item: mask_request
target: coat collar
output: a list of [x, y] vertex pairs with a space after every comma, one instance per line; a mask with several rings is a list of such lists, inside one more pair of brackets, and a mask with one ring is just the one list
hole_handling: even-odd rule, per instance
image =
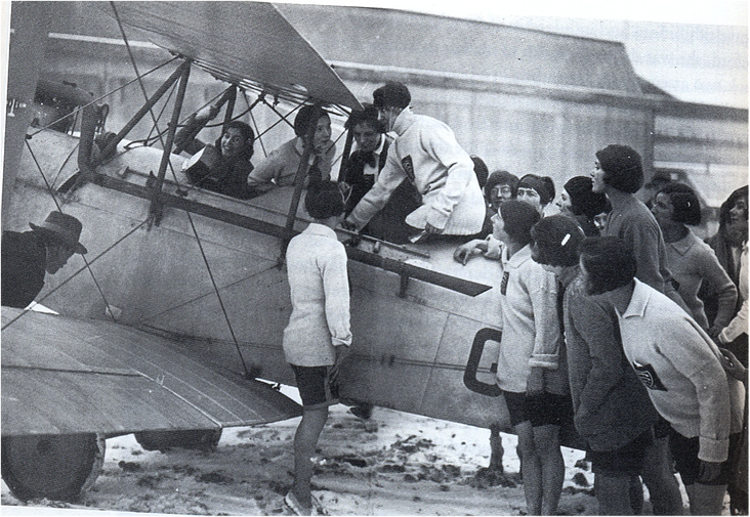
[[381, 134], [380, 137], [380, 142], [378, 146], [374, 151], [375, 154], [379, 156], [382, 155], [383, 151], [386, 146], [386, 138], [385, 134]]
[[304, 233], [322, 236], [331, 238], [337, 240], [337, 236], [334, 230], [327, 226], [326, 225], [314, 222], [311, 222], [308, 226], [304, 231]]
[[399, 136], [403, 135], [416, 120], [416, 115], [412, 112], [411, 107], [406, 107], [398, 115], [394, 124], [393, 129]]
[[696, 240], [694, 235], [690, 229], [688, 229], [688, 234], [684, 238], [674, 242], [666, 244], [677, 251], [680, 255], [684, 255], [688, 253], [692, 247], [696, 244]]
[[531, 248], [530, 245], [526, 245], [509, 258], [508, 257], [508, 250], [507, 246], [503, 247], [502, 258], [503, 266], [507, 265], [511, 267], [516, 268], [528, 260], [532, 260]]
[[643, 317], [652, 295], [654, 289], [637, 279], [635, 279], [635, 285], [631, 299], [631, 300], [625, 312], [621, 316], [622, 319], [626, 319], [630, 317]]

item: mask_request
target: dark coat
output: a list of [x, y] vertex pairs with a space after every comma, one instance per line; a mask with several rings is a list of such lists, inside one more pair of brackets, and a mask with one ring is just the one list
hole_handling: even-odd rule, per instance
[[[365, 155], [359, 149], [351, 155], [346, 167], [346, 182], [352, 187], [352, 191], [347, 206], [346, 212], [347, 216], [351, 211], [367, 192], [371, 189], [374, 184], [374, 175], [364, 175], [364, 169], [367, 161]], [[386, 162], [389, 143], [386, 139], [383, 146], [383, 149], [379, 156], [379, 162], [376, 167], [378, 171], [382, 170]]]
[[565, 335], [570, 386], [575, 414], [575, 427], [593, 451], [609, 451], [622, 447], [650, 428], [659, 418], [645, 388], [635, 374], [623, 351], [615, 314], [613, 309], [601, 305], [586, 294], [583, 279], [579, 272], [566, 289], [563, 304]]
[[44, 284], [46, 261], [46, 248], [43, 240], [37, 233], [30, 231], [22, 233], [9, 231], [4, 231], [2, 235], [2, 245], [1, 272], [2, 276], [1, 303], [5, 306], [24, 308], [30, 304], [42, 289]]
[[253, 169], [253, 165], [242, 157], [230, 160], [223, 157], [219, 150], [209, 143], [202, 151], [201, 159], [186, 170], [189, 180], [196, 186], [241, 199], [248, 199], [255, 196], [249, 188], [247, 182], [248, 176]]
[[198, 122], [193, 115], [189, 120], [186, 125], [177, 132], [174, 143], [175, 147], [183, 147], [185, 152], [191, 155], [201, 153], [200, 158], [185, 171], [191, 183], [202, 188], [241, 199], [248, 199], [258, 195], [247, 185], [247, 178], [254, 167], [249, 160], [250, 152], [246, 157], [245, 153], [232, 159], [228, 159], [223, 156], [220, 149], [221, 137], [213, 144], [207, 144], [195, 137]]
[[[372, 218], [364, 230], [365, 234], [394, 243], [407, 243], [416, 230], [405, 223], [406, 216], [421, 206], [421, 197], [415, 186], [409, 181], [403, 181], [393, 193], [383, 209]], [[361, 199], [372, 187], [374, 183], [374, 176], [364, 175], [365, 158], [359, 151], [355, 151], [347, 164], [346, 180], [352, 187], [352, 193], [349, 199], [346, 212], [347, 216]], [[378, 171], [382, 170], [387, 160], [389, 143], [386, 139], [379, 157]]]

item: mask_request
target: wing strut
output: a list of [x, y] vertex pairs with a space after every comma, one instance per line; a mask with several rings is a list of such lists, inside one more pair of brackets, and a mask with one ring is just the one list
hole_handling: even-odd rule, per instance
[[[234, 100], [236, 97], [236, 87], [233, 85], [226, 89], [214, 106], [216, 110], [220, 110], [225, 103], [229, 102], [226, 113], [224, 124], [228, 123], [230, 121], [234, 106]], [[198, 122], [179, 144], [175, 146], [172, 152], [175, 154], [180, 154], [186, 147], [208, 123], [210, 119], [206, 119]]]
[[[232, 121], [233, 114], [236, 101], [237, 91], [237, 87], [233, 84], [226, 92], [226, 98], [227, 102], [228, 102], [225, 114], [224, 123], [225, 125]], [[223, 100], [225, 97], [222, 97]], [[249, 109], [252, 110], [252, 107]]]
[[[285, 252], [292, 237], [293, 229], [294, 224], [302, 191], [309, 169], [309, 161], [316, 129], [316, 123], [311, 123], [305, 136], [305, 145], [299, 166], [294, 180], [295, 188], [287, 218], [286, 224], [282, 241], [281, 252], [278, 261], [279, 266], [283, 264]], [[310, 119], [317, 122], [323, 112], [321, 105], [317, 103], [313, 106], [313, 111]]]
[[[101, 156], [104, 157], [112, 155], [116, 152], [117, 146], [122, 140], [151, 109], [177, 80], [183, 75], [185, 69], [191, 65], [186, 61], [181, 64], [136, 113], [107, 145], [101, 152]], [[94, 168], [99, 165], [102, 160], [97, 160], [99, 161], [91, 164]], [[84, 163], [83, 171], [88, 165], [88, 163]], [[79, 166], [81, 166], [81, 160], [79, 154]]]
[[[158, 224], [162, 216], [163, 204], [161, 199], [163, 183], [168, 165], [176, 182], [177, 179], [169, 159], [173, 144], [190, 72], [190, 60], [186, 60], [182, 65], [186, 67], [180, 76], [180, 82], [171, 121], [168, 127], [167, 141], [162, 143], [163, 153], [156, 184], [152, 186], [152, 193], [149, 220], [149, 228], [152, 220]], [[186, 212], [193, 232], [222, 311], [229, 330], [235, 344], [246, 378], [250, 379], [256, 376], [248, 368], [241, 351], [240, 347], [207, 258], [204, 251], [201, 240], [190, 213]], [[229, 102], [225, 116], [225, 124], [232, 118], [236, 96], [236, 85], [233, 85], [222, 97], [220, 105], [227, 101]], [[110, 2], [124, 40], [127, 44], [127, 38], [114, 2]], [[136, 74], [140, 77], [137, 66], [129, 45], [127, 45], [128, 51]], [[139, 82], [145, 98], [147, 97], [145, 89], [141, 81]], [[158, 123], [152, 112], [155, 127]]]
[[344, 150], [341, 156], [341, 161], [338, 178], [340, 182], [347, 182], [347, 176], [348, 168], [347, 166], [351, 152], [351, 150], [353, 139], [353, 132], [351, 128], [347, 122], [344, 126], [347, 134], [345, 142]]
[[163, 208], [159, 200], [159, 195], [161, 191], [170, 157], [173, 143], [185, 94], [190, 73], [190, 62], [186, 61], [180, 77], [180, 81], [171, 120], [168, 127], [167, 137], [162, 154], [162, 158], [155, 183], [152, 187], [152, 197], [149, 212], [150, 226], [152, 221], [158, 225], [161, 220], [163, 212]]
[[[149, 227], [154, 223], [158, 224], [161, 218], [163, 203], [161, 190], [168, 165], [171, 169], [170, 155], [190, 72], [190, 60], [185, 60], [173, 73], [151, 98], [147, 98], [144, 105], [102, 151], [98, 160], [92, 160], [92, 150], [95, 127], [95, 109], [89, 105], [83, 111], [82, 117], [81, 140], [79, 151], [78, 164], [86, 179], [101, 184], [102, 178], [96, 172], [96, 168], [105, 158], [115, 153], [118, 144], [127, 134], [174, 84], [179, 79], [178, 93], [169, 126], [158, 174], [148, 188], [151, 202], [148, 221]], [[234, 342], [247, 379], [255, 378], [255, 367], [249, 369], [242, 354], [239, 344], [203, 248], [201, 240], [193, 223], [191, 214], [187, 212], [191, 226], [228, 327]], [[141, 84], [145, 98], [146, 93]]]

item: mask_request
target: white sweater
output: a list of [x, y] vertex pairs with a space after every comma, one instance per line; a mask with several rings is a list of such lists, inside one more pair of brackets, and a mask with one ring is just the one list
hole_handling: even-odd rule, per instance
[[740, 295], [743, 301], [739, 311], [727, 326], [720, 333], [719, 338], [722, 343], [727, 343], [731, 342], [744, 333], [748, 333], [748, 242], [743, 245], [740, 263], [739, 286]]
[[350, 300], [347, 269], [347, 256], [344, 247], [337, 239], [335, 232], [327, 226], [312, 222], [305, 230], [290, 241], [286, 256], [292, 306], [292, 314], [283, 335], [283, 348], [288, 363], [300, 366], [322, 366], [333, 365], [335, 361], [335, 346], [350, 345], [352, 340], [350, 325]]
[[678, 305], [661, 293], [636, 279], [634, 292], [626, 311], [618, 317], [624, 352], [628, 360], [645, 386], [656, 409], [678, 433], [688, 438], [699, 436], [699, 460], [721, 463], [727, 459], [729, 434], [740, 430], [744, 403], [744, 390], [740, 382], [726, 376], [720, 361], [720, 352], [709, 336]]
[[349, 215], [348, 220], [360, 228], [364, 227], [375, 214], [383, 208], [393, 192], [405, 178], [411, 181], [422, 196], [422, 206], [407, 216], [406, 221], [410, 226], [423, 229], [427, 223], [444, 230], [445, 235], [472, 235], [481, 231], [486, 211], [483, 196], [473, 169], [473, 163], [470, 157], [459, 145], [452, 130], [445, 124], [433, 118], [414, 114], [408, 106], [398, 115], [393, 128], [398, 135], [388, 155], [387, 161], [375, 184]]

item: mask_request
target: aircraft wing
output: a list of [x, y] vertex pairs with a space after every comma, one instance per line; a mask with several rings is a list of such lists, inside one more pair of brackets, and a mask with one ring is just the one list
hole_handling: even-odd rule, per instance
[[30, 312], [8, 325], [21, 311], [3, 306], [2, 311], [2, 428], [2, 435], [57, 434], [92, 432], [111, 434], [123, 434], [145, 430], [187, 430], [252, 425], [287, 419], [301, 414], [300, 406], [265, 383], [214, 371], [181, 353], [179, 343], [133, 328], [101, 320], [82, 320], [61, 316]]
[[361, 109], [360, 103], [327, 63], [272, 4], [259, 2], [128, 2], [117, 2], [102, 4], [102, 8], [112, 15], [115, 11], [123, 24], [145, 31], [150, 41], [172, 52], [190, 59], [219, 79], [257, 90], [264, 90], [288, 99], [300, 101], [311, 97], [322, 102]]

